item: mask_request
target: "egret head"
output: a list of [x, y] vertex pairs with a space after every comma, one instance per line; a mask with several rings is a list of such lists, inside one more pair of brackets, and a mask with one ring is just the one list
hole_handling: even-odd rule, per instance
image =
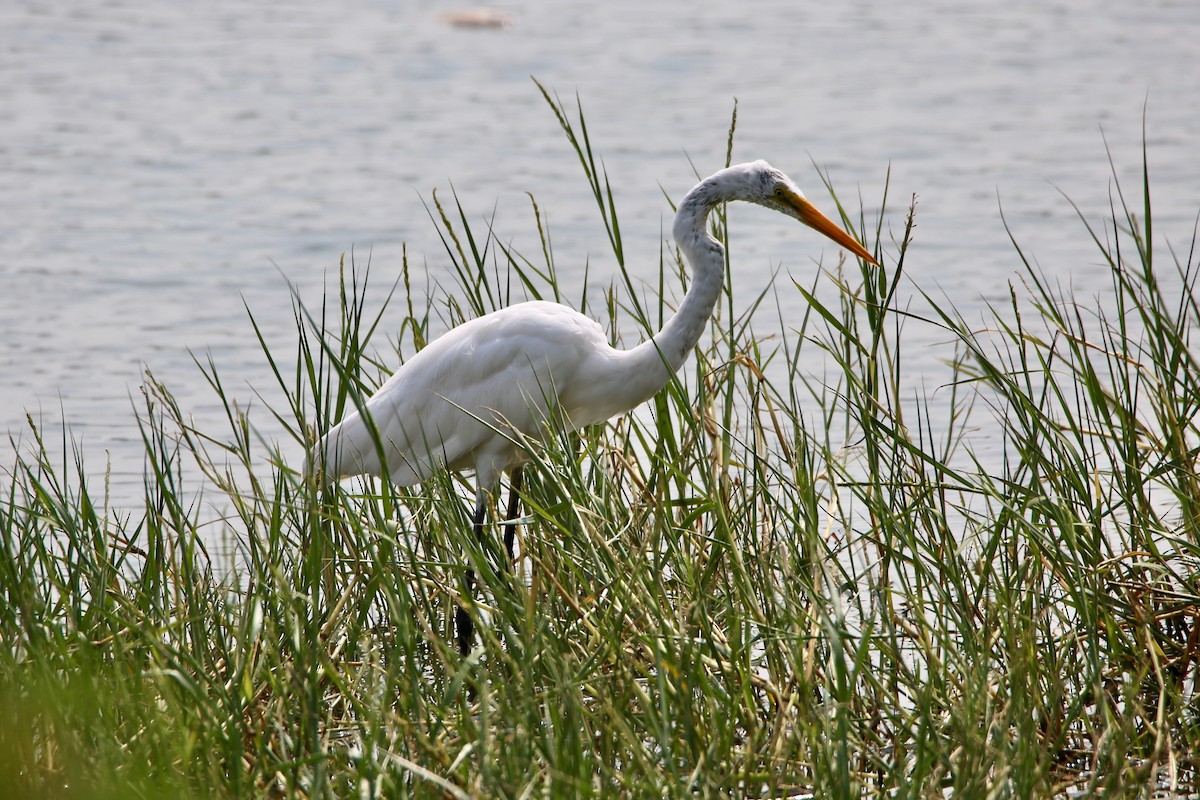
[[718, 173], [728, 200], [743, 200], [767, 207], [794, 218], [814, 229], [860, 258], [877, 265], [873, 256], [839, 226], [819, 211], [788, 176], [763, 160], [733, 166]]

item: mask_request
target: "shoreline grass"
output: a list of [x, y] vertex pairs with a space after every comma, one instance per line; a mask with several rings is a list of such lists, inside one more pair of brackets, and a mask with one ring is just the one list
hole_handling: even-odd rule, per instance
[[[1200, 371], [1191, 339], [1197, 327], [1196, 259], [1154, 249], [1148, 167], [1136, 208], [1116, 194], [1110, 220], [1082, 223], [1112, 274], [1114, 305], [1078, 302], [1043, 275], [1013, 240], [1022, 279], [979, 326], [931, 296], [926, 317], [897, 305], [913, 214], [879, 268], [845, 263], [794, 289], [808, 302], [805, 317], [754, 331], [772, 301], [766, 293], [735, 317], [731, 293], [690, 364], [644, 410], [545, 444], [526, 471], [516, 576], [498, 579], [499, 531], [487, 553], [472, 541], [462, 478], [448, 476], [409, 491], [366, 478], [321, 491], [299, 479], [223, 384], [217, 363], [197, 365], [228, 413], [227, 430], [197, 430], [166, 387], [147, 375], [139, 416], [146, 461], [144, 514], [117, 514], [90, 492], [82, 457], [53, 464], [36, 428], [38, 452], [18, 459], [0, 497], [0, 783], [17, 797], [857, 797], [1148, 797], [1155, 791], [1196, 792], [1198, 612]], [[566, 301], [538, 205], [530, 200], [542, 252], [528, 258], [472, 226], [461, 205], [433, 196], [429, 210], [458, 283], [453, 293], [421, 299], [412, 292], [406, 260], [385, 298], [406, 312], [400, 330], [381, 330], [369, 269], [343, 264], [336, 294], [311, 311], [295, 297], [296, 340], [280, 347], [250, 323], [284, 403], [267, 409], [271, 425], [308, 444], [440, 328], [527, 296]], [[665, 298], [687, 276], [673, 250], [663, 249], [656, 293], [636, 284], [626, 269], [614, 196], [592, 152], [583, 117], [543, 90], [579, 159], [611, 244], [616, 279], [578, 297], [618, 340], [653, 331], [671, 311]], [[944, 380], [950, 414], [937, 419], [903, 381], [904, 325], [937, 325], [958, 347]], [[468, 563], [485, 577], [480, 649], [462, 660], [449, 625]], [[968, 430], [988, 425], [1002, 444], [998, 465], [973, 453]], [[213, 505], [225, 509], [222, 538], [236, 547], [231, 562], [210, 554]], [[806, 367], [815, 357], [830, 365], [820, 381]], [[885, 194], [873, 236], [884, 235]]]

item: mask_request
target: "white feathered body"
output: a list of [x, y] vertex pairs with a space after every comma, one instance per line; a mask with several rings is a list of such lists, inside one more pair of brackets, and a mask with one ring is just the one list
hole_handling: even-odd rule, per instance
[[506, 469], [526, 461], [522, 437], [540, 440], [551, 423], [576, 428], [605, 420], [625, 410], [628, 379], [620, 365], [631, 353], [610, 347], [598, 322], [560, 304], [536, 301], [514, 305], [464, 323], [433, 341], [398, 369], [365, 404], [375, 426], [384, 459], [371, 430], [356, 410], [350, 413], [323, 438], [318, 452], [325, 455], [324, 473], [333, 479], [363, 473], [388, 476], [397, 485], [405, 486], [420, 482], [441, 470], [476, 469], [481, 484], [489, 485]]

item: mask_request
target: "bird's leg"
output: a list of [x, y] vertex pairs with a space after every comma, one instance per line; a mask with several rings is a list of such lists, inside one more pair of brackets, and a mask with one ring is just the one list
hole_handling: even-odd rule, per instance
[[[465, 656], [470, 652], [473, 641], [473, 623], [465, 605], [457, 608], [455, 614], [456, 632], [460, 653]], [[488, 492], [481, 488], [478, 492], [473, 524], [473, 530], [476, 540], [485, 556], [487, 551], [483, 528], [487, 507]], [[519, 490], [522, 484], [522, 472], [520, 466], [511, 473], [509, 499], [507, 509], [507, 521], [511, 521], [517, 518], [520, 508]], [[507, 554], [506, 570], [511, 568], [514, 556], [515, 523], [505, 527], [504, 542]], [[467, 592], [466, 603], [473, 603], [476, 578], [473, 568], [467, 568], [465, 575]]]
[[[460, 653], [465, 656], [470, 653], [473, 640], [473, 623], [465, 605], [460, 605], [455, 611], [456, 635]], [[478, 492], [473, 524], [473, 531], [477, 542], [482, 549], [484, 543], [483, 524], [487, 507], [487, 492], [481, 488]], [[466, 589], [465, 602], [469, 604], [474, 602], [475, 572], [469, 566], [465, 573]]]
[[504, 537], [504, 542], [508, 558], [507, 567], [512, 568], [514, 555], [514, 542], [517, 525], [514, 521], [519, 516], [520, 504], [519, 491], [522, 485], [522, 467], [517, 467], [511, 472], [509, 498], [507, 510], [507, 522]]

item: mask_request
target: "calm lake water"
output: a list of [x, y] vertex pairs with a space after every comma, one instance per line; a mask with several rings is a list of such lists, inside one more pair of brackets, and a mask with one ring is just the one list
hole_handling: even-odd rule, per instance
[[[221, 413], [191, 358], [211, 353], [232, 393], [247, 402], [271, 380], [247, 321], [242, 300], [281, 342], [292, 327], [287, 278], [314, 304], [343, 252], [370, 253], [380, 293], [399, 272], [401, 243], [432, 283], [445, 275], [446, 259], [421, 200], [452, 185], [476, 221], [493, 215], [502, 237], [529, 253], [537, 251], [526, 190], [547, 210], [563, 283], [577, 287], [587, 262], [594, 282], [612, 261], [579, 165], [529, 76], [584, 106], [592, 140], [616, 189], [628, 257], [637, 273], [653, 277], [670, 212], [661, 191], [678, 199], [693, 183], [689, 159], [705, 174], [721, 166], [733, 97], [740, 101], [735, 159], [766, 158], [792, 175], [827, 210], [813, 161], [828, 169], [842, 197], [876, 215], [889, 167], [892, 200], [883, 225], [899, 236], [908, 196], [920, 195], [917, 237], [906, 267], [912, 284], [943, 294], [965, 312], [1004, 294], [1019, 266], [997, 209], [1042, 268], [1085, 297], [1104, 293], [1109, 278], [1061, 190], [1097, 219], [1106, 212], [1111, 181], [1105, 139], [1127, 193], [1138, 191], [1144, 109], [1159, 234], [1186, 252], [1200, 205], [1200, 5], [1191, 0], [1130, 3], [1028, 0], [997, 3], [917, 0], [904, 4], [849, 2], [540, 3], [518, 0], [494, 7], [512, 19], [507, 29], [465, 29], [442, 20], [447, 4], [401, 2], [37, 2], [10, 0], [0, 8], [0, 420], [18, 449], [28, 449], [27, 411], [51, 433], [66, 419], [98, 476], [110, 458], [116, 500], [138, 496], [142, 453], [131, 402], [147, 366], [204, 426], [221, 429]], [[737, 284], [757, 292], [776, 266], [807, 282], [832, 247], [758, 209], [732, 210]], [[910, 369], [937, 371], [936, 337], [914, 330]], [[0, 471], [12, 463], [14, 443], [3, 437]]]

